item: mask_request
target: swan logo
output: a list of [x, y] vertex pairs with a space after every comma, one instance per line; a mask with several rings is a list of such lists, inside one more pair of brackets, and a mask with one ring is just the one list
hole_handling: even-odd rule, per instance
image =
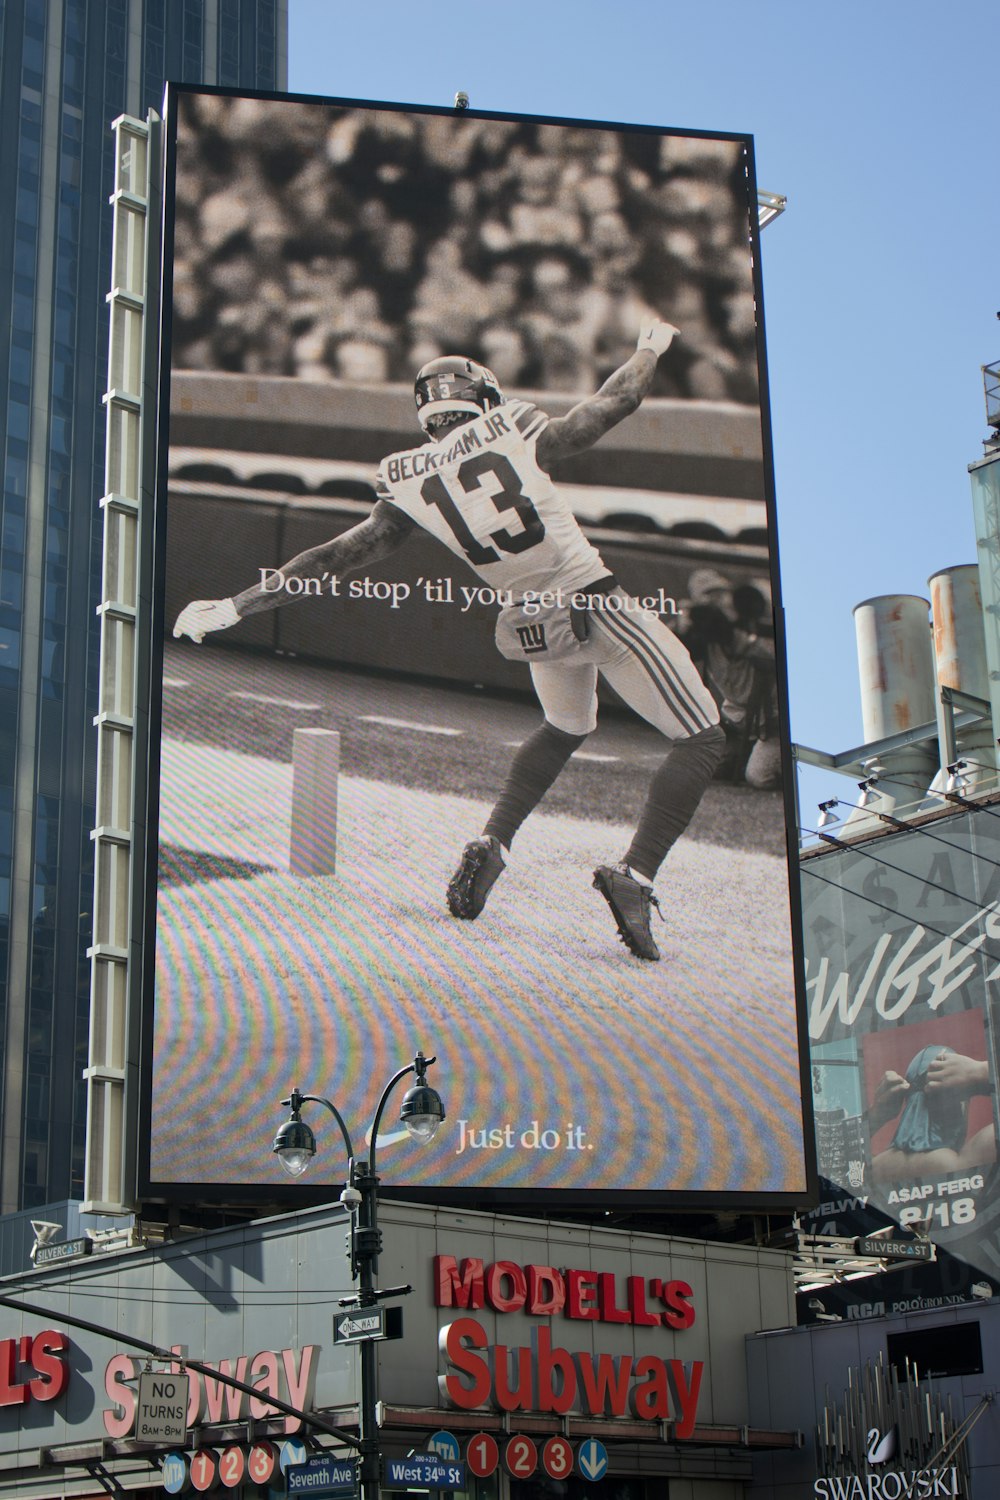
[[895, 1456], [897, 1447], [895, 1427], [883, 1434], [877, 1428], [873, 1428], [868, 1431], [867, 1438], [866, 1457], [869, 1465], [875, 1467], [885, 1463]]

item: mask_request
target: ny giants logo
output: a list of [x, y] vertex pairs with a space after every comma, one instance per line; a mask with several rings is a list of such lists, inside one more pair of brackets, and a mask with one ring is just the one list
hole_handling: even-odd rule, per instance
[[530, 624], [515, 626], [516, 631], [522, 649], [526, 655], [542, 653], [547, 650], [544, 625], [538, 622], [534, 622]]

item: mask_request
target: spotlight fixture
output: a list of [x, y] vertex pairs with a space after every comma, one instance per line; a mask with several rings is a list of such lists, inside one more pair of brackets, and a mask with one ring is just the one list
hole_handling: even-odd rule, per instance
[[818, 804], [820, 813], [817, 828], [823, 828], [839, 821], [839, 815], [833, 811], [838, 804], [839, 799], [835, 797]]
[[857, 805], [861, 808], [869, 807], [875, 801], [881, 799], [883, 795], [877, 788], [878, 778], [874, 774], [857, 783], [861, 796]]
[[947, 773], [946, 792], [951, 793], [961, 793], [965, 789], [968, 779], [964, 773], [967, 768], [967, 761], [960, 759], [946, 766]]

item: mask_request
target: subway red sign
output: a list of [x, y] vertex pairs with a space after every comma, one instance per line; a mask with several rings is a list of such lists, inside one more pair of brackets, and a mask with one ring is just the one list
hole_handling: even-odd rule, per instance
[[[449, 1405], [466, 1410], [493, 1408], [501, 1411], [564, 1415], [570, 1412], [672, 1423], [674, 1438], [690, 1438], [694, 1431], [705, 1362], [662, 1358], [659, 1354], [619, 1355], [571, 1350], [557, 1342], [551, 1325], [534, 1327], [527, 1345], [490, 1344], [486, 1329], [474, 1316], [460, 1316], [440, 1329], [439, 1349], [447, 1368], [438, 1378], [440, 1396]], [[695, 1320], [692, 1288], [682, 1280], [631, 1276], [620, 1278], [613, 1273], [500, 1260], [487, 1264], [481, 1259], [437, 1255], [433, 1261], [435, 1305], [468, 1313], [482, 1310], [679, 1331], [690, 1328]]]

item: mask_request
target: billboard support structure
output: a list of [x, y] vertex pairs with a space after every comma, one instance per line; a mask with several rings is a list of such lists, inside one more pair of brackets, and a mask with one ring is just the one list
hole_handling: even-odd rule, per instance
[[150, 140], [156, 116], [145, 123], [124, 114], [115, 121], [115, 189], [110, 199], [113, 213], [112, 279], [110, 293], [108, 387], [105, 393], [106, 433], [103, 566], [100, 604], [101, 638], [98, 712], [94, 721], [98, 733], [93, 921], [90, 1034], [86, 1076], [88, 1097], [84, 1195], [87, 1212], [121, 1213], [133, 1206], [128, 1144], [133, 1134], [125, 1129], [126, 1087], [130, 1050], [127, 1043], [131, 897], [136, 799], [137, 618], [139, 611], [139, 534], [143, 496], [152, 494], [143, 477], [150, 458], [143, 436], [143, 395], [147, 371], [156, 367], [147, 360], [150, 215], [158, 158]]

